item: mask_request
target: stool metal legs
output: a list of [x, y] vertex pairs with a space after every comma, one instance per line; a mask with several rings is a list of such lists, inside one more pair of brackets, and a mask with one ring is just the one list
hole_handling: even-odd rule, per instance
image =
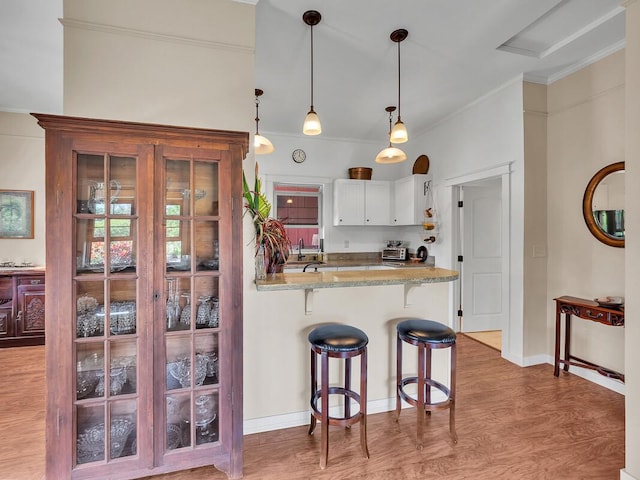
[[[402, 345], [403, 341], [398, 335], [397, 340], [396, 405], [396, 421], [398, 421], [401, 411], [402, 400], [416, 407], [417, 423], [417, 434], [416, 449], [423, 449], [424, 416], [434, 410], [444, 408], [449, 408], [449, 424], [452, 441], [457, 444], [457, 434], [455, 428], [455, 398], [456, 376], [456, 342], [450, 343], [430, 345], [425, 342], [408, 342], [418, 347], [418, 371], [416, 377], [402, 377]], [[451, 348], [450, 389], [431, 378], [432, 368], [432, 348]], [[440, 402], [432, 402], [432, 386], [446, 395], [446, 399]], [[412, 397], [404, 391], [405, 385], [417, 383], [417, 398]]]

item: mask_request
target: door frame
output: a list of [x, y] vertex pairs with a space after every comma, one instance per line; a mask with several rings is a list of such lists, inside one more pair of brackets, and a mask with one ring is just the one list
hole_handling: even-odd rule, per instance
[[[512, 322], [522, 322], [522, 318], [512, 318], [510, 314], [510, 306], [511, 302], [510, 267], [511, 246], [510, 241], [510, 203], [511, 193], [510, 184], [511, 162], [492, 168], [449, 179], [444, 184], [451, 187], [451, 216], [452, 234], [451, 265], [455, 265], [460, 274], [460, 281], [454, 284], [454, 297], [461, 309], [461, 288], [464, 272], [463, 263], [458, 263], [458, 255], [462, 254], [461, 216], [460, 210], [457, 206], [462, 197], [462, 186], [480, 183], [486, 180], [497, 178], [501, 178], [502, 227], [502, 243], [503, 247], [502, 262], [502, 309], [507, 314], [502, 326], [502, 357], [507, 356], [511, 349], [511, 332], [522, 332], [522, 327], [512, 329]], [[453, 324], [455, 332], [461, 331], [460, 319], [456, 314]]]

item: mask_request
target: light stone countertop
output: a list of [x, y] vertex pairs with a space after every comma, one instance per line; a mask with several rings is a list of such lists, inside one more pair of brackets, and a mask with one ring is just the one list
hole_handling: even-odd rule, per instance
[[258, 291], [303, 290], [326, 288], [334, 288], [367, 286], [436, 283], [453, 281], [459, 278], [459, 272], [442, 268], [426, 266], [422, 268], [405, 268], [399, 267], [386, 270], [348, 270], [295, 273], [281, 273], [268, 275], [266, 280], [256, 280], [256, 287]]

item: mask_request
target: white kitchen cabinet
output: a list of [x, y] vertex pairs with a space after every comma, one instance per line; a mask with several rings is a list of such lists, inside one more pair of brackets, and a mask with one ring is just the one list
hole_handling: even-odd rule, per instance
[[391, 183], [386, 181], [355, 180], [345, 179], [336, 179], [334, 183], [334, 225], [338, 226], [353, 225], [391, 225]]
[[421, 225], [424, 220], [424, 212], [426, 204], [427, 183], [427, 175], [420, 175], [417, 174], [399, 179], [394, 182], [394, 193], [392, 225]]

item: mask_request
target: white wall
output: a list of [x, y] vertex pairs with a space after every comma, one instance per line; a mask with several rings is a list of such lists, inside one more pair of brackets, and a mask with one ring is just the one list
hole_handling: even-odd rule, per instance
[[503, 334], [503, 355], [520, 365], [525, 363], [523, 347], [523, 287], [524, 173], [523, 116], [522, 79], [518, 78], [480, 99], [441, 122], [415, 141], [429, 156], [435, 184], [440, 186], [437, 190], [437, 200], [443, 223], [440, 239], [432, 249], [442, 266], [448, 267], [445, 259], [451, 259], [459, 253], [453, 250], [454, 233], [452, 220], [452, 187], [446, 185], [455, 179], [481, 173], [505, 165], [509, 165], [511, 198], [507, 207], [510, 211], [510, 269], [511, 273], [510, 292], [510, 324]]
[[[587, 229], [582, 214], [582, 200], [585, 189], [592, 176], [603, 166], [625, 160], [625, 120], [624, 51], [620, 51], [548, 86], [548, 178], [547, 182], [548, 246], [548, 279], [547, 302], [549, 339], [547, 350], [553, 352], [555, 313], [553, 298], [568, 295], [590, 299], [607, 295], [625, 295], [625, 249], [610, 247], [597, 240]], [[590, 321], [572, 321], [572, 354], [624, 373], [625, 329], [609, 327]]]
[[27, 114], [0, 112], [0, 189], [9, 190], [34, 190], [34, 239], [0, 239], [0, 261], [31, 262], [35, 265], [45, 265], [45, 201], [44, 132], [37, 124], [35, 118]]
[[253, 118], [255, 7], [227, 0], [196, 1], [162, 0], [113, 0], [106, 9], [102, 0], [64, 0], [64, 113], [68, 115], [231, 130], [250, 131]]
[[548, 329], [546, 320], [548, 307], [547, 292], [547, 178], [548, 174], [547, 159], [547, 86], [525, 82], [523, 86], [525, 151], [525, 175], [524, 266], [524, 282], [523, 289], [525, 293], [523, 301], [524, 328], [523, 335], [525, 353], [531, 361], [527, 363], [538, 363], [545, 360], [547, 348]]

